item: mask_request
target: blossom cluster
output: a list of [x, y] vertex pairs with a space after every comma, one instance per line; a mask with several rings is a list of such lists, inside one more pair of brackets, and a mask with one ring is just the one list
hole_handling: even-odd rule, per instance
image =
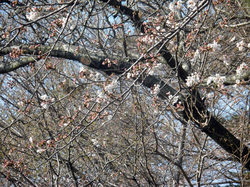
[[50, 102], [54, 102], [56, 100], [54, 98], [50, 98], [49, 96], [45, 94], [45, 95], [40, 96], [40, 98], [42, 101], [41, 106], [43, 109], [47, 109]]
[[214, 75], [216, 76], [211, 76], [207, 78], [207, 85], [211, 84], [212, 82], [219, 85], [223, 84], [225, 82], [226, 78], [225, 76], [221, 76], [218, 74]]
[[179, 96], [174, 96], [170, 94], [168, 97], [169, 100], [171, 105], [173, 105], [177, 103], [179, 99]]
[[186, 7], [193, 9], [196, 5], [198, 1], [199, 0], [188, 0], [187, 3], [188, 6]]
[[215, 41], [211, 44], [207, 44], [209, 45], [207, 46], [213, 50], [213, 52], [217, 52], [221, 50], [221, 46], [222, 45], [218, 44], [219, 43], [214, 40]]
[[230, 60], [228, 56], [227, 55], [223, 55], [223, 61], [226, 66], [229, 66], [230, 64]]
[[105, 102], [107, 99], [107, 97], [102, 91], [98, 90], [96, 94], [97, 96], [96, 102], [99, 103]]
[[151, 94], [156, 95], [160, 92], [160, 85], [158, 84], [156, 85], [154, 85], [154, 87], [152, 91], [151, 90]]
[[236, 43], [236, 45], [239, 50], [239, 51], [243, 51], [245, 46], [245, 42], [243, 40], [240, 42]]
[[[155, 41], [155, 37], [156, 36], [152, 35], [146, 34], [148, 35], [144, 35], [139, 38], [138, 41], [143, 43], [151, 45], [155, 44], [156, 40]], [[141, 44], [138, 44], [139, 47]]]
[[194, 54], [192, 61], [196, 61], [199, 57], [200, 59], [200, 53], [199, 49], [197, 49]]
[[119, 85], [117, 80], [113, 80], [111, 83], [106, 86], [105, 87], [105, 91], [109, 92], [107, 93], [111, 93], [114, 91], [112, 90], [118, 87], [118, 85]]
[[94, 81], [99, 81], [103, 78], [102, 77], [101, 73], [97, 72], [94, 72], [90, 70], [85, 66], [82, 66], [79, 71], [80, 76], [81, 78], [85, 78], [87, 77]]
[[238, 66], [236, 71], [237, 75], [240, 75], [246, 72], [249, 68], [247, 64], [245, 63], [243, 63], [239, 66]]
[[200, 74], [196, 72], [194, 73], [192, 73], [190, 77], [189, 75], [186, 80], [186, 85], [189, 87], [191, 87], [198, 84], [200, 81]]
[[40, 16], [40, 14], [37, 10], [36, 8], [32, 8], [30, 12], [27, 14], [26, 15], [27, 19], [30, 21], [32, 21], [36, 19]]
[[183, 2], [179, 0], [180, 1], [178, 1], [174, 3], [173, 2], [169, 3], [169, 9], [173, 12], [175, 12], [177, 10], [181, 10], [182, 8], [182, 6]]

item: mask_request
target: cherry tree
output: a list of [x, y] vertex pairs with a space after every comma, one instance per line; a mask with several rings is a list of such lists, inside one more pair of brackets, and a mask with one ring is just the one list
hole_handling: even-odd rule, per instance
[[0, 157], [0, 184], [12, 186], [141, 186], [181, 186], [246, 185], [250, 184], [250, 171], [249, 109], [250, 105], [249, 84], [250, 71], [249, 66], [250, 49], [249, 26], [250, 15], [247, 1], [225, 0], [204, 0], [170, 1], [156, 0], [152, 1], [138, 0], [50, 0], [46, 1], [2, 0], [0, 4], [1, 41], [0, 46], [0, 106], [2, 111], [0, 115], [1, 148]]

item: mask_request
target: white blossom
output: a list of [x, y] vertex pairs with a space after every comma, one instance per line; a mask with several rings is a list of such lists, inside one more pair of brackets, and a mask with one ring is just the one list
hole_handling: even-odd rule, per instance
[[109, 85], [105, 86], [105, 90], [109, 93], [112, 93], [113, 89], [117, 88], [118, 86], [118, 81], [117, 80], [113, 80]]
[[156, 95], [160, 92], [160, 85], [158, 83], [156, 86], [155, 84], [153, 91], [152, 89], [151, 94]]
[[146, 36], [142, 36], [141, 40], [142, 38], [142, 42], [149, 44], [151, 44], [155, 43], [155, 40], [153, 36], [149, 35], [144, 35]]
[[236, 81], [236, 84], [240, 84], [240, 80], [238, 78]]
[[45, 94], [41, 96], [40, 95], [40, 99], [44, 101], [48, 101], [49, 100], [49, 96]]
[[53, 142], [51, 140], [47, 140], [47, 144], [49, 145]]
[[96, 81], [100, 81], [102, 76], [101, 77], [101, 73], [97, 72], [96, 74], [95, 72], [95, 76], [94, 80]]
[[41, 106], [43, 109], [47, 109], [48, 107], [48, 103], [47, 102], [43, 102], [42, 101]]
[[24, 106], [24, 102], [23, 101], [19, 101], [17, 104], [20, 106]]
[[229, 66], [230, 65], [230, 61], [227, 55], [223, 55], [223, 61], [226, 66]]
[[211, 93], [206, 94], [206, 96], [208, 99], [212, 99], [214, 96], [214, 95], [211, 91]]
[[178, 9], [178, 10], [182, 9], [182, 6], [183, 2], [179, 0], [178, 2], [177, 0], [176, 9]]
[[173, 2], [170, 2], [169, 5], [169, 10], [172, 12], [176, 11], [175, 10], [175, 6]]
[[37, 9], [33, 8], [32, 8], [30, 12], [27, 14], [26, 15], [27, 19], [30, 21], [32, 21], [36, 19], [40, 16], [39, 12], [35, 10]]
[[192, 73], [190, 77], [189, 75], [186, 80], [186, 85], [189, 87], [191, 87], [199, 83], [200, 81], [200, 77], [199, 73], [195, 72], [196, 73]]
[[221, 76], [218, 74], [217, 73], [214, 79], [214, 83], [218, 84], [222, 84], [226, 81], [226, 77], [225, 76]]
[[107, 119], [109, 122], [112, 118], [112, 115], [108, 115]]
[[245, 43], [242, 39], [242, 41], [237, 43], [236, 45], [239, 50], [239, 51], [243, 51], [244, 49]]
[[168, 98], [171, 104], [172, 105], [173, 105], [178, 102], [179, 98], [179, 96], [177, 96], [169, 95]]
[[88, 71], [88, 69], [84, 66], [82, 66], [79, 71], [79, 73]]
[[69, 122], [65, 123], [63, 123], [64, 128], [65, 127], [69, 125]]
[[157, 25], [156, 30], [160, 31], [162, 29], [160, 28], [162, 27], [158, 26]]
[[64, 17], [61, 19], [62, 25], [63, 29], [64, 28], [67, 20], [68, 19]]
[[132, 73], [128, 72], [127, 75], [127, 79], [130, 79], [132, 77]]
[[99, 145], [97, 140], [95, 139], [91, 139], [91, 140], [95, 146], [99, 147], [101, 145]]
[[213, 81], [213, 77], [211, 76], [207, 78], [207, 85], [211, 84]]
[[173, 2], [169, 3], [169, 8], [171, 12], [175, 12], [175, 10], [180, 10], [182, 7], [183, 2], [182, 1], [178, 1], [175, 3]]
[[30, 136], [29, 141], [32, 145], [33, 143], [33, 138], [31, 137]]
[[241, 65], [237, 67], [236, 73], [239, 75], [243, 74], [244, 73], [248, 70], [248, 65], [246, 63], [242, 63]]
[[96, 72], [94, 72], [90, 74], [89, 78], [95, 81], [100, 81], [101, 79], [101, 74], [98, 72], [94, 73]]
[[211, 84], [212, 82], [216, 84], [223, 84], [225, 82], [226, 78], [225, 76], [221, 76], [218, 74], [214, 75], [216, 76], [211, 76], [207, 78], [207, 85]]
[[198, 48], [194, 54], [194, 56], [192, 60], [192, 61], [196, 61], [199, 57], [200, 59], [200, 52]]
[[250, 48], [250, 43], [248, 43], [247, 47]]
[[221, 45], [219, 44], [214, 40], [215, 41], [211, 44], [208, 44], [208, 47], [212, 48], [213, 52], [216, 52], [220, 50], [221, 49]]
[[106, 100], [107, 98], [107, 97], [102, 91], [98, 90], [96, 95], [97, 95], [96, 103], [97, 101], [97, 103], [101, 103], [101, 102]]
[[37, 154], [38, 152], [39, 154], [45, 151], [45, 149], [38, 148], [40, 149], [37, 150]]
[[194, 9], [193, 8], [197, 5], [195, 4], [199, 1], [197, 0], [188, 0], [187, 5], [188, 3], [188, 8]]

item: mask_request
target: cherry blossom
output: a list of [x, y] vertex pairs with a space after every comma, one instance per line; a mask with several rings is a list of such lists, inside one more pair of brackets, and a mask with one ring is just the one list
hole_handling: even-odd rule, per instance
[[42, 101], [41, 106], [43, 109], [47, 109], [48, 107], [48, 103], [47, 102], [43, 102]]
[[188, 8], [189, 8], [193, 9], [196, 5], [198, 1], [199, 0], [188, 0], [187, 5], [188, 3]]
[[45, 94], [45, 95], [40, 96], [40, 99], [44, 101], [48, 101], [49, 100], [49, 96]]
[[160, 92], [160, 85], [158, 83], [157, 86], [156, 84], [151, 92], [151, 94], [156, 95]]
[[107, 100], [107, 97], [102, 91], [98, 90], [96, 95], [97, 95], [96, 103], [97, 101], [97, 103], [101, 103]]
[[31, 138], [30, 136], [29, 141], [32, 145], [33, 143], [34, 142], [32, 137]]
[[178, 102], [179, 98], [179, 96], [177, 96], [169, 95], [168, 98], [171, 104], [172, 105], [173, 105]]
[[178, 1], [174, 3], [174, 2], [169, 3], [169, 8], [171, 12], [175, 12], [175, 10], [180, 10], [182, 7], [183, 2], [182, 1]]
[[180, 10], [181, 9], [182, 9], [183, 2], [180, 0], [178, 1], [177, 1], [176, 5], [176, 9]]
[[27, 14], [26, 15], [27, 19], [30, 21], [32, 21], [36, 19], [40, 16], [40, 13], [35, 9], [37, 8], [32, 8], [30, 12]]
[[196, 61], [199, 57], [200, 59], [200, 52], [198, 48], [194, 54], [194, 56], [192, 60], [192, 61]]
[[221, 46], [222, 45], [218, 44], [219, 43], [214, 40], [214, 41], [212, 44], [208, 44], [208, 47], [212, 48], [213, 52], [217, 52], [221, 50]]
[[127, 75], [127, 79], [130, 79], [132, 77], [132, 73], [128, 72]]
[[99, 147], [100, 146], [97, 140], [98, 139], [92, 138], [94, 139], [91, 139], [92, 142], [95, 146]]
[[215, 95], [211, 92], [212, 93], [207, 93], [206, 96], [208, 99], [212, 99], [214, 96]]
[[39, 148], [37, 151], [37, 153], [41, 154], [42, 153], [47, 150]]
[[105, 86], [105, 91], [109, 92], [107, 93], [111, 93], [114, 91], [112, 90], [118, 87], [118, 81], [117, 80], [113, 80], [109, 85]]
[[66, 19], [65, 17], [61, 19], [62, 25], [62, 27], [65, 27], [65, 23], [66, 25], [67, 17]]
[[211, 84], [212, 82], [216, 84], [223, 84], [225, 82], [226, 78], [225, 76], [221, 76], [218, 74], [214, 75], [216, 76], [211, 76], [207, 78], [207, 85]]
[[244, 73], [248, 70], [248, 65], [246, 63], [242, 63], [241, 65], [237, 67], [236, 73], [239, 75], [243, 74]]
[[230, 60], [228, 56], [227, 55], [223, 55], [223, 61], [226, 66], [229, 66], [230, 64]]
[[89, 70], [84, 66], [82, 66], [79, 71], [79, 73], [85, 72]]
[[24, 102], [23, 101], [19, 101], [17, 104], [20, 106], [24, 106]]
[[186, 80], [186, 85], [189, 87], [191, 87], [199, 83], [200, 81], [200, 74], [196, 72], [194, 73], [192, 73], [190, 77], [189, 75]]
[[244, 49], [245, 43], [242, 39], [242, 41], [237, 43], [236, 45], [239, 50], [239, 51], [243, 51]]
[[170, 2], [169, 4], [169, 8], [171, 12], [174, 12], [175, 10], [175, 6], [173, 2]]

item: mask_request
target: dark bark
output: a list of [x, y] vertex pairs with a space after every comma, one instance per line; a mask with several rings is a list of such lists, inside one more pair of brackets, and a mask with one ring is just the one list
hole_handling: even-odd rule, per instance
[[[234, 156], [236, 160], [240, 162], [245, 167], [250, 171], [250, 149], [241, 142], [232, 134], [216, 119], [206, 110], [206, 107], [200, 97], [198, 91], [194, 90], [190, 94], [188, 98], [182, 97], [182, 103], [184, 104], [185, 108], [181, 115], [187, 120], [191, 120], [205, 133], [217, 143], [226, 151]], [[85, 51], [79, 51], [76, 56], [77, 46], [67, 46], [62, 45], [60, 46], [55, 46], [52, 50], [50, 46], [40, 46], [35, 49], [30, 49], [29, 46], [22, 46], [23, 54], [29, 54], [36, 55], [38, 59], [47, 55], [54, 57], [63, 58], [77, 61], [85, 65], [105, 72], [108, 74], [122, 74], [125, 70], [131, 66], [131, 63], [121, 59], [117, 65], [113, 65], [110, 67], [101, 64], [107, 57], [100, 55], [92, 54], [88, 55]], [[138, 79], [145, 87], [152, 88], [156, 84], [161, 84], [161, 90], [158, 95], [163, 99], [167, 98], [165, 94], [169, 92], [173, 95], [177, 93], [174, 89], [155, 76], [143, 76]], [[117, 0], [101, 0], [118, 9], [123, 14], [129, 17], [134, 23], [137, 28], [142, 32], [144, 32], [142, 21], [140, 19], [139, 13], [131, 9], [121, 5]], [[164, 46], [160, 46], [164, 41], [155, 47], [162, 47], [160, 53], [170, 67], [176, 72], [178, 72], [178, 76], [185, 82], [188, 74], [177, 62], [169, 51]], [[11, 63], [1, 63], [0, 68], [0, 74], [6, 73], [27, 65], [31, 62], [26, 60], [25, 59]], [[202, 6], [199, 10], [197, 7], [197, 11], [191, 12], [190, 16], [187, 16], [187, 20], [183, 21], [182, 25], [184, 25], [202, 10]], [[13, 48], [9, 47], [1, 50], [0, 53], [1, 56], [11, 53]], [[181, 27], [168, 35], [172, 37], [175, 33], [179, 32]], [[203, 8], [208, 5], [208, 1], [203, 1]], [[44, 54], [38, 57], [40, 51]], [[249, 76], [244, 79], [249, 81]]]
[[[225, 150], [229, 153], [235, 156], [235, 158], [249, 170], [250, 170], [250, 149], [244, 145], [233, 135], [217, 121], [214, 117], [210, 117], [209, 111], [208, 113], [200, 97], [199, 92], [194, 90], [191, 94], [191, 99], [185, 101], [185, 109], [183, 113], [184, 117], [187, 120], [191, 118], [202, 130], [204, 132], [217, 143]], [[159, 51], [167, 63], [173, 70], [178, 72], [178, 76], [185, 82], [188, 74], [182, 67], [174, 58], [170, 52], [164, 47]], [[136, 20], [132, 15], [133, 15], [132, 11], [126, 11], [122, 11], [126, 8], [119, 6], [122, 12], [129, 17], [142, 32], [144, 32], [143, 25], [137, 25], [141, 22], [138, 16]], [[190, 18], [195, 16], [204, 8], [209, 4], [209, 1], [204, 1], [200, 6], [201, 7], [197, 7], [197, 11], [191, 12], [186, 18]], [[117, 0], [102, 0], [113, 6], [117, 6]], [[146, 78], [144, 86], [152, 87], [155, 85], [149, 84]], [[165, 97], [164, 89], [162, 89], [160, 95]], [[248, 80], [248, 76], [250, 72], [245, 75], [244, 80]], [[203, 128], [202, 125], [205, 121], [207, 123]], [[164, 88], [163, 82], [161, 84], [161, 88]], [[183, 24], [186, 22], [184, 20]], [[195, 102], [192, 101], [195, 100]]]

